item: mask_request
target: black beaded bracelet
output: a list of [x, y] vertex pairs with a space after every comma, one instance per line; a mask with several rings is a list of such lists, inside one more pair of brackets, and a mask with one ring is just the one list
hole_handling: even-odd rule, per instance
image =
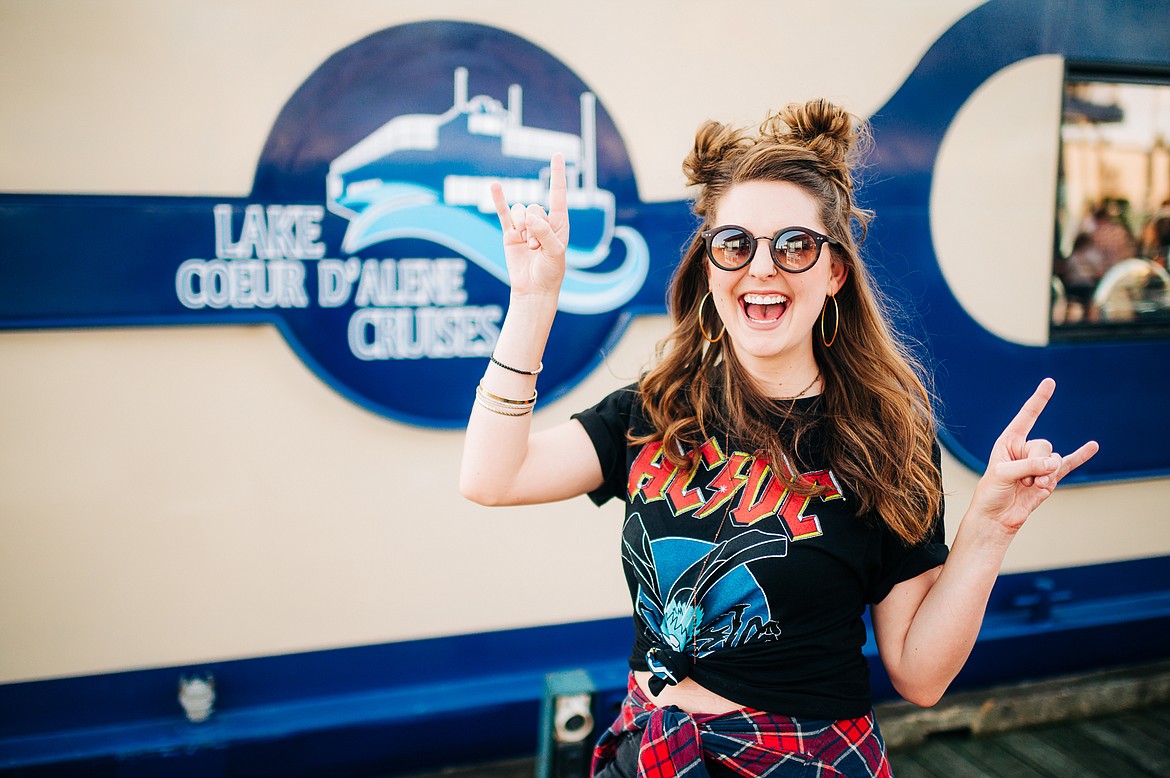
[[543, 368], [543, 362], [541, 361], [535, 371], [528, 371], [516, 368], [505, 364], [496, 359], [493, 353], [489, 358], [492, 363], [506, 370], [519, 374], [531, 376], [535, 376], [542, 372]]

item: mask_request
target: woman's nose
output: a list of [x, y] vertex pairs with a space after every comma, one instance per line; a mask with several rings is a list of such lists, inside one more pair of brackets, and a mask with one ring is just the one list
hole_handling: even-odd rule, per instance
[[768, 241], [763, 239], [756, 239], [755, 250], [749, 268], [749, 273], [755, 277], [762, 278], [766, 278], [773, 275], [778, 271], [772, 258], [770, 246]]

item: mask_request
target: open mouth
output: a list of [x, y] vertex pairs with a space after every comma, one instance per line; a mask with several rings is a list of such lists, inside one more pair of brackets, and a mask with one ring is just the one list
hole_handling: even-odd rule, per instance
[[752, 322], [766, 323], [778, 321], [782, 317], [790, 301], [786, 296], [777, 294], [760, 294], [748, 293], [739, 298], [746, 317]]

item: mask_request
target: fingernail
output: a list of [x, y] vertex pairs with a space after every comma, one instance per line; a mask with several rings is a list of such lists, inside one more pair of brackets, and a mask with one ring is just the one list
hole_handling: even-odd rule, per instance
[[526, 220], [526, 209], [524, 205], [519, 203], [515, 203], [510, 207], [511, 216], [514, 226], [521, 229], [525, 224]]

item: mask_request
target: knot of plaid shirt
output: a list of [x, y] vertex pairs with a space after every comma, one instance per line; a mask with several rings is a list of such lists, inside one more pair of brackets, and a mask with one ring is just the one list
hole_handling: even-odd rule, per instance
[[619, 746], [628, 733], [640, 733], [637, 778], [710, 778], [704, 757], [748, 778], [769, 778], [849, 776], [859, 778], [892, 778], [887, 754], [871, 712], [862, 718], [835, 721], [793, 718], [748, 708], [723, 714], [690, 714], [674, 706], [657, 707], [642, 692], [631, 673], [628, 684], [628, 692], [616, 721], [602, 736], [594, 752], [592, 772], [596, 773], [614, 760]]

